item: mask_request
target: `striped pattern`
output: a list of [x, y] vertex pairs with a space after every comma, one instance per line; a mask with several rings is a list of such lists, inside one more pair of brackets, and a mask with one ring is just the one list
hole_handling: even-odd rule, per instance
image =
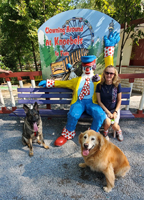
[[[70, 104], [72, 96], [72, 90], [64, 88], [18, 88], [18, 103], [21, 104], [33, 104], [36, 102], [39, 104]], [[40, 109], [40, 115], [43, 117], [67, 117], [68, 110], [58, 110], [44, 109]], [[122, 105], [129, 105], [130, 99], [130, 94], [131, 88], [122, 88]], [[120, 114], [121, 118], [134, 118], [134, 115], [128, 110], [121, 110]], [[15, 116], [15, 114], [16, 114], [21, 117], [25, 117], [25, 113], [23, 109], [17, 109], [13, 112], [15, 113], [11, 113], [10, 116]], [[82, 114], [81, 118], [88, 118], [92, 117], [85, 113]]]

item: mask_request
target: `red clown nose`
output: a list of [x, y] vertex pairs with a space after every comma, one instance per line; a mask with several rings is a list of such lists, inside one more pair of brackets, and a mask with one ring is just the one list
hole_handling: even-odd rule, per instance
[[91, 70], [90, 69], [88, 66], [86, 69], [87, 72]]

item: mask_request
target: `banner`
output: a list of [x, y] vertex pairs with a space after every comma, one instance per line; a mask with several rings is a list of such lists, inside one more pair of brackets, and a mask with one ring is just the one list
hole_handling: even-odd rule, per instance
[[[42, 72], [43, 79], [51, 78], [55, 78], [68, 72], [66, 65], [69, 63], [74, 66], [75, 69], [77, 69], [77, 76], [80, 72], [79, 69], [81, 61], [81, 56], [88, 55], [94, 55], [97, 57], [95, 73], [99, 73], [99, 74], [103, 71], [104, 67], [104, 43], [103, 39], [104, 35], [108, 36], [111, 31], [115, 31], [120, 32], [120, 24], [112, 18], [105, 14], [97, 11], [86, 9], [78, 9], [74, 10], [70, 10], [59, 14], [51, 18], [44, 23], [38, 30], [38, 38], [40, 53]], [[114, 52], [114, 63], [116, 66], [116, 60], [118, 48], [116, 44]]]

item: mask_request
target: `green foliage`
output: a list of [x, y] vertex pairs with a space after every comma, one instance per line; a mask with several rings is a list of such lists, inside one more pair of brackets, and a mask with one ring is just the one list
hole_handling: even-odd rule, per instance
[[[37, 34], [38, 28], [47, 20], [57, 14], [71, 9], [78, 8], [84, 8], [93, 9], [104, 13], [112, 17], [116, 20], [121, 24], [124, 24], [123, 35], [124, 39], [122, 43], [121, 50], [123, 50], [125, 44], [128, 38], [132, 38], [133, 42], [138, 43], [139, 39], [144, 38], [144, 33], [138, 28], [140, 22], [136, 24], [132, 24], [131, 21], [138, 19], [144, 19], [143, 13], [141, 11], [141, 6], [144, 1], [138, 0], [71, 0], [47, 0], [43, 1], [39, 0], [2, 0], [0, 6], [0, 53], [3, 57], [3, 65], [7, 67], [13, 71], [18, 71], [18, 65], [22, 70], [22, 66], [33, 66], [34, 60], [34, 54], [38, 62], [40, 59]], [[51, 52], [52, 58], [47, 58], [49, 62], [48, 61], [47, 65], [54, 60], [55, 60], [55, 56], [53, 47], [46, 47], [46, 53]], [[96, 52], [97, 56], [100, 55], [97, 59], [102, 61], [102, 54]], [[56, 51], [60, 52], [60, 48], [57, 47]], [[44, 54], [44, 48], [40, 53], [40, 54]], [[97, 47], [102, 52], [101, 46]], [[32, 44], [35, 46], [32, 49]], [[40, 62], [44, 62], [43, 60]], [[99, 43], [96, 44], [99, 45]]]
[[74, 4], [76, 8], [84, 8], [96, 10], [111, 16], [113, 16], [114, 12], [115, 9], [114, 4], [112, 0], [77, 0], [77, 4], [76, 1]]
[[[32, 66], [35, 61], [33, 56], [35, 56], [37, 61], [41, 60], [40, 59], [38, 41], [38, 37], [37, 32], [39, 27], [47, 20], [51, 17], [59, 13], [74, 8], [68, 4], [70, 4], [70, 0], [50, 0], [52, 1], [47, 0], [43, 1], [39, 0], [12, 0], [6, 1], [8, 0], [2, 0], [2, 3], [0, 5], [0, 54], [4, 56], [3, 63], [13, 71], [17, 71], [19, 65], [21, 69], [23, 65]], [[32, 43], [35, 44], [32, 49]]]
[[[143, 20], [144, 19], [144, 15], [142, 10], [141, 7], [141, 0], [115, 0], [114, 3], [115, 8], [115, 12], [114, 16], [117, 21], [121, 24], [122, 24], [124, 28], [122, 30], [122, 40], [120, 53], [119, 68], [119, 74], [121, 71], [121, 64], [123, 56], [123, 50], [127, 40], [130, 38], [131, 38], [134, 44], [135, 42], [138, 46], [138, 40], [144, 38], [144, 32], [141, 30], [140, 29], [139, 25], [141, 24], [141, 20]], [[138, 19], [140, 20], [137, 20]]]
[[144, 1], [142, 0], [78, 0], [72, 5], [75, 5], [76, 8], [84, 8], [93, 9], [104, 13], [115, 19], [117, 21], [122, 25], [124, 26], [123, 32], [123, 36], [122, 41], [120, 55], [120, 61], [119, 65], [121, 65], [122, 57], [122, 52], [126, 42], [128, 38], [130, 38], [134, 41], [132, 42], [135, 43], [138, 45], [138, 40], [144, 38], [144, 33], [143, 31], [139, 29], [140, 20], [135, 23], [133, 23], [134, 20], [139, 19], [143, 20], [144, 18], [144, 14], [142, 8], [143, 5], [144, 7]]

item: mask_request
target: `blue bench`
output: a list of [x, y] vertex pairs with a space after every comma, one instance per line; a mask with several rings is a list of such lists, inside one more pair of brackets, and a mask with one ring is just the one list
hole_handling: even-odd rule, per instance
[[[51, 105], [54, 104], [70, 104], [72, 96], [73, 91], [69, 89], [63, 88], [19, 88], [17, 89], [18, 93], [18, 103], [23, 105], [24, 104], [34, 104], [36, 101], [39, 105], [46, 105], [46, 107], [45, 108], [41, 108], [39, 109], [41, 117], [58, 118], [63, 118], [67, 117], [68, 109], [64, 110], [65, 109], [56, 110], [58, 109], [51, 109]], [[131, 88], [122, 88], [122, 104], [120, 105], [129, 105], [130, 101], [130, 96]], [[129, 111], [131, 110], [121, 110], [120, 114], [121, 118], [134, 118], [134, 115]], [[10, 113], [10, 116], [14, 116], [18, 115], [20, 117], [25, 117], [25, 113], [23, 109], [24, 108], [18, 108], [12, 113]], [[83, 113], [81, 117], [82, 118], [92, 118], [87, 113]]]

